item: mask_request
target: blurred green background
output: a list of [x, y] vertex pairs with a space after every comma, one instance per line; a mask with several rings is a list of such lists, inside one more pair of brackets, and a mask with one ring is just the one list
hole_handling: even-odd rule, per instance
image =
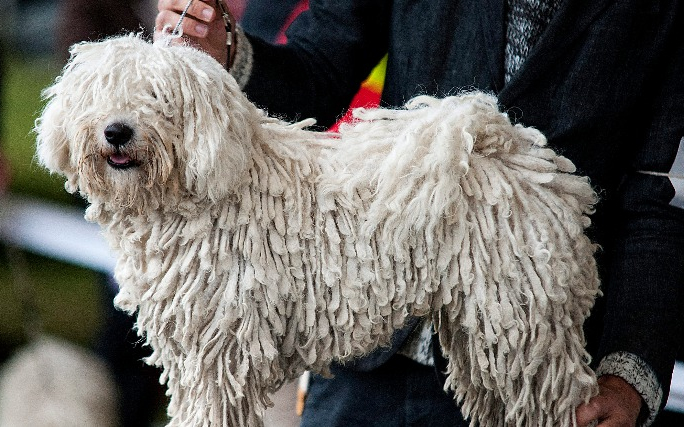
[[[21, 251], [11, 265], [7, 248], [0, 249], [0, 360], [7, 356], [16, 346], [25, 340], [22, 327], [21, 293], [17, 291], [18, 280], [23, 280], [35, 293], [34, 303], [46, 331], [84, 345], [91, 345], [101, 322], [101, 292], [96, 274], [84, 269]], [[10, 164], [12, 172], [11, 193], [35, 197], [64, 204], [77, 205], [79, 201], [65, 191], [60, 177], [50, 175], [38, 165], [34, 158], [35, 137], [32, 132], [33, 124], [41, 109], [41, 91], [51, 83], [63, 65], [54, 59], [27, 56], [5, 49], [5, 68], [1, 104], [2, 134], [0, 138], [3, 151]]]
[[[159, 371], [141, 361], [150, 351], [132, 330], [133, 319], [113, 308], [113, 286], [107, 275], [28, 252], [0, 241], [0, 369], [7, 365], [2, 363], [32, 337], [26, 333], [26, 325], [33, 326], [36, 313], [41, 331], [87, 348], [103, 358], [118, 388], [119, 424], [128, 427], [146, 427], [166, 424], [164, 388], [159, 383]], [[31, 130], [42, 109], [41, 92], [52, 83], [63, 67], [71, 45], [87, 40], [94, 40], [123, 32], [140, 32], [142, 28], [151, 28], [156, 14], [156, 0], [130, 0], [115, 2], [100, 0], [66, 1], [44, 0], [0, 0], [0, 55], [2, 70], [0, 82], [0, 151], [12, 168], [9, 196], [12, 201], [27, 197], [47, 203], [70, 207], [76, 220], [80, 222], [85, 202], [63, 190], [63, 178], [48, 174], [35, 160], [35, 136]], [[30, 217], [21, 225], [31, 231], [34, 218], [51, 233], [50, 222], [40, 211], [36, 217]], [[0, 198], [0, 214], [12, 204]], [[63, 209], [55, 209], [58, 219], [63, 220]], [[60, 236], [70, 231], [60, 230]]]

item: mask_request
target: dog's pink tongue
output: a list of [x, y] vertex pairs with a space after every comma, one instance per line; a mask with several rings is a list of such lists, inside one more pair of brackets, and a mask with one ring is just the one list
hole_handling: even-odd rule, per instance
[[112, 154], [110, 157], [111, 162], [115, 163], [116, 164], [125, 164], [129, 162], [130, 161], [130, 157], [126, 155], [122, 154]]

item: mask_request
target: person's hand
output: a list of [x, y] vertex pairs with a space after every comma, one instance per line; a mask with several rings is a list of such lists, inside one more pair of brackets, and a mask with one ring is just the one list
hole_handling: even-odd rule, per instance
[[[576, 409], [577, 423], [578, 427], [586, 427], [592, 425], [596, 425], [599, 427], [635, 427], [642, 405], [642, 399], [635, 389], [620, 377], [610, 375], [606, 375], [598, 378], [599, 394], [591, 399], [587, 404], [582, 404]], [[595, 420], [599, 424], [592, 424]]]
[[[193, 0], [182, 23], [183, 38], [192, 45], [204, 51], [215, 59], [225, 67], [228, 62], [229, 51], [226, 44], [227, 36], [221, 11], [215, 0]], [[158, 40], [162, 36], [165, 26], [169, 32], [175, 28], [189, 0], [158, 0], [158, 12], [155, 23], [154, 39]], [[184, 42], [176, 39], [175, 43]], [[231, 15], [231, 22], [235, 22]]]

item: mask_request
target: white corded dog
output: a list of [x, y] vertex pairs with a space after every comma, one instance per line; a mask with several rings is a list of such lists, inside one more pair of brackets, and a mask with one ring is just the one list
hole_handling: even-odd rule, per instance
[[247, 100], [229, 74], [210, 57], [190, 47], [154, 45], [133, 36], [73, 46], [71, 60], [53, 86], [44, 91], [48, 102], [36, 126], [38, 158], [44, 166], [67, 177], [66, 188], [88, 198], [87, 218], [100, 224], [119, 257], [116, 273], [121, 289], [115, 303], [132, 313], [137, 311], [139, 331], [154, 350], [148, 362], [161, 367], [172, 398], [168, 410], [173, 426], [258, 426], [270, 393], [308, 368], [323, 373], [332, 360], [347, 361], [388, 343], [391, 334], [411, 316], [431, 316], [448, 362], [447, 383], [466, 415], [483, 426], [574, 425], [574, 408], [597, 391], [594, 375], [587, 364], [582, 325], [599, 291], [593, 245], [583, 233], [596, 196], [585, 178], [575, 176], [572, 163], [545, 147], [545, 138], [535, 129], [512, 125], [491, 96], [473, 92], [443, 99], [417, 97], [400, 110], [356, 110], [356, 122], [341, 129], [339, 135], [305, 130], [308, 121], [292, 125], [270, 117]]

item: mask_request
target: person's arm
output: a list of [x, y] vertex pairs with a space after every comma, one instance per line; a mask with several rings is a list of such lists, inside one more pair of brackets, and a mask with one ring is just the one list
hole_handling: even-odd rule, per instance
[[[634, 425], [622, 421], [616, 414], [635, 413], [634, 409], [642, 407], [640, 423], [649, 425], [665, 403], [682, 329], [684, 308], [684, 83], [681, 77], [684, 73], [683, 17], [678, 17], [680, 24], [672, 26], [670, 50], [654, 70], [651, 81], [650, 99], [644, 99], [640, 109], [651, 124], [634, 159], [630, 173], [624, 177], [620, 190], [620, 203], [614, 219], [618, 236], [612, 255], [611, 270], [604, 285], [606, 298], [605, 328], [598, 353], [600, 382], [602, 394], [578, 410], [579, 426], [597, 418], [600, 426]], [[635, 389], [643, 402], [632, 402], [621, 397], [632, 394]], [[613, 393], [615, 398], [606, 399]]]
[[249, 0], [245, 6], [244, 12], [240, 20], [243, 29], [250, 34], [271, 42], [275, 42], [278, 36], [295, 12], [307, 0]]
[[[274, 115], [291, 120], [315, 117], [323, 127], [332, 124], [348, 105], [361, 83], [386, 52], [389, 33], [389, 0], [311, 0], [309, 9], [294, 21], [287, 33], [288, 41], [286, 45], [277, 46], [246, 34], [238, 35], [235, 40], [237, 47], [236, 62], [248, 60], [247, 75], [242, 77], [245, 92], [251, 100]], [[213, 0], [194, 1], [183, 24], [184, 36], [225, 65], [228, 61], [224, 26]], [[160, 0], [156, 28], [157, 34], [166, 25], [174, 26], [187, 3], [185, 0]]]

